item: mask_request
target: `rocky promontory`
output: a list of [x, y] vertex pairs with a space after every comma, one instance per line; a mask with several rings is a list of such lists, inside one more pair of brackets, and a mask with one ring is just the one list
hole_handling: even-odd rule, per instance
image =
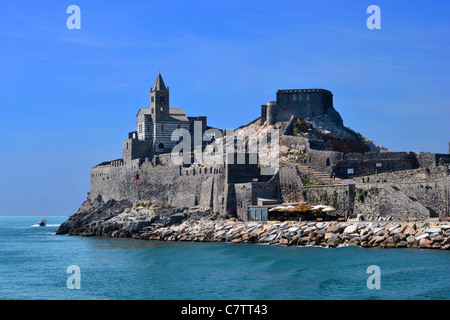
[[86, 201], [77, 213], [66, 222], [61, 225], [57, 233], [70, 235], [120, 237], [147, 240], [175, 241], [214, 242], [255, 243], [307, 246], [333, 247], [353, 245], [364, 247], [399, 248], [415, 248], [450, 249], [450, 222], [437, 220], [415, 221], [408, 222], [366, 221], [343, 222], [339, 221], [294, 221], [270, 223], [254, 222], [243, 222], [231, 217], [215, 215], [207, 211], [194, 208], [183, 208], [157, 207], [151, 204], [131, 204], [125, 201], [121, 202], [111, 201], [104, 203], [99, 199]]

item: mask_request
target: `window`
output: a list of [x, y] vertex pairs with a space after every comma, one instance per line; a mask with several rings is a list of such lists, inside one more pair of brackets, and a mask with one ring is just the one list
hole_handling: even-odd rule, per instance
[[151, 102], [154, 102], [154, 96], [151, 96]]
[[142, 133], [142, 123], [139, 123], [138, 127], [139, 133]]
[[136, 185], [140, 185], [140, 174], [138, 173], [136, 173], [135, 176]]
[[306, 100], [309, 101], [310, 101], [310, 96], [309, 92], [306, 96]]
[[164, 125], [162, 123], [161, 127], [161, 131], [164, 132]]
[[299, 101], [303, 101], [303, 95], [301, 94], [299, 94]]
[[328, 157], [326, 160], [326, 166], [330, 166], [330, 160]]
[[165, 102], [165, 96], [163, 95], [161, 96], [160, 97], [160, 102]]
[[292, 96], [292, 100], [295, 101], [297, 101], [297, 94], [293, 94]]
[[158, 148], [160, 149], [164, 149], [164, 145], [161, 141], [161, 143], [159, 143]]

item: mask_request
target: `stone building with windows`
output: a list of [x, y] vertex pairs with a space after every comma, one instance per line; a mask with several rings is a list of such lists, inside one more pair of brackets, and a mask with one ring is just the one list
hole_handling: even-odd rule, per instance
[[207, 118], [203, 116], [197, 117], [187, 117], [183, 109], [179, 108], [171, 108], [169, 103], [170, 99], [169, 90], [166, 86], [160, 73], [157, 76], [154, 86], [150, 90], [150, 108], [142, 108], [138, 111], [137, 118], [137, 126], [136, 131], [129, 133], [128, 139], [123, 142], [123, 158], [125, 162], [138, 158], [142, 160], [146, 158], [152, 159], [155, 154], [170, 153], [173, 148], [180, 140], [172, 140], [172, 134], [178, 129], [183, 129], [188, 131], [193, 137], [194, 121], [200, 121], [202, 124], [202, 132], [206, 131], [206, 126]]

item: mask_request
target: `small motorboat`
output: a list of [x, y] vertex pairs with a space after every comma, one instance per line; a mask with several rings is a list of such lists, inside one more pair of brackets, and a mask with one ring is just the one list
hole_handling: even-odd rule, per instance
[[43, 219], [39, 221], [38, 224], [40, 226], [46, 226], [46, 221]]

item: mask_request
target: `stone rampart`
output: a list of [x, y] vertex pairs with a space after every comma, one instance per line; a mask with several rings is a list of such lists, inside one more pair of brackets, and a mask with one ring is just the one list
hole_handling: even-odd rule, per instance
[[160, 205], [183, 207], [204, 206], [213, 210], [222, 212], [226, 209], [227, 201], [224, 195], [225, 185], [225, 176], [223, 167], [200, 167], [184, 168], [180, 166], [167, 166], [159, 164], [155, 166], [153, 162], [140, 162], [140, 160], [134, 160], [126, 165], [116, 166], [106, 165], [93, 167], [91, 171], [91, 180], [90, 197], [95, 198], [100, 195], [106, 201], [113, 199], [118, 200], [126, 199], [132, 202], [147, 201]]
[[366, 216], [365, 220], [372, 220], [377, 218], [401, 220], [405, 221], [412, 217], [421, 220], [430, 218], [430, 211], [419, 202], [413, 200], [397, 188], [386, 184], [380, 184], [376, 185], [370, 184], [357, 184], [355, 190], [354, 211], [354, 215], [362, 214]]
[[365, 220], [387, 219], [400, 220], [406, 220], [409, 218], [426, 219], [432, 217], [449, 217], [449, 181], [437, 181], [429, 184], [423, 183], [403, 183], [392, 185], [385, 183], [373, 183], [342, 185], [338, 185], [304, 186], [301, 191], [301, 200], [311, 205], [315, 205], [320, 204], [332, 206], [340, 213], [348, 217], [355, 217], [359, 215], [363, 215]]

